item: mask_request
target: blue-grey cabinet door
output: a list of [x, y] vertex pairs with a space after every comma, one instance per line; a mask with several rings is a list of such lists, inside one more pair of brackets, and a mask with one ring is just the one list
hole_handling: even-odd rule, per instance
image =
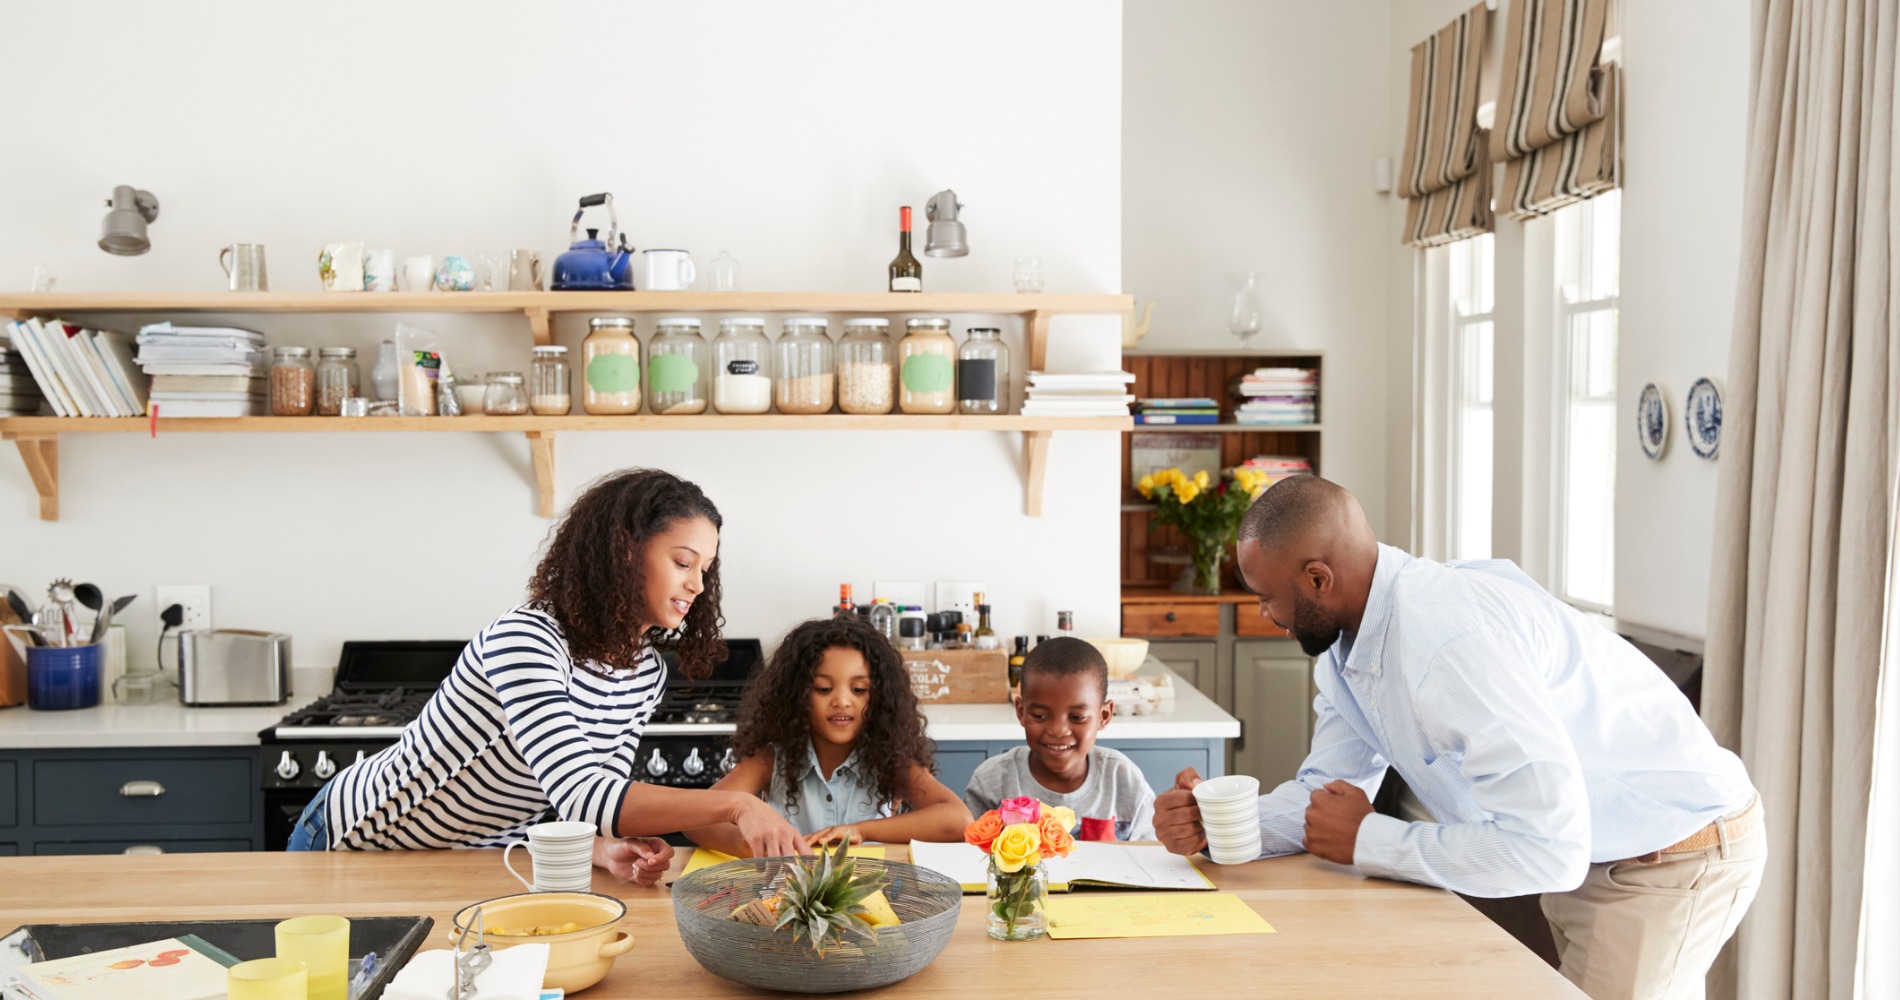
[[947, 743], [938, 745], [936, 756], [939, 780], [960, 798], [963, 794], [974, 772], [988, 756], [987, 749], [983, 744]]
[[245, 823], [252, 820], [257, 791], [250, 758], [179, 758], [54, 759], [34, 761], [34, 824], [40, 828], [64, 826]]

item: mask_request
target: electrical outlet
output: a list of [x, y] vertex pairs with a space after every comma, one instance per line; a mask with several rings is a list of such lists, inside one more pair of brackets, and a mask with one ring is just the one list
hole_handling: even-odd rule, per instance
[[[172, 604], [180, 604], [184, 610], [184, 617], [179, 629], [207, 630], [211, 628], [211, 588], [207, 585], [159, 585], [156, 589], [155, 618]], [[156, 627], [161, 630], [165, 627], [160, 620]]]
[[935, 599], [934, 610], [938, 612], [957, 611], [962, 612], [965, 621], [976, 622], [975, 593], [988, 591], [987, 583], [981, 581], [938, 581], [935, 585]]

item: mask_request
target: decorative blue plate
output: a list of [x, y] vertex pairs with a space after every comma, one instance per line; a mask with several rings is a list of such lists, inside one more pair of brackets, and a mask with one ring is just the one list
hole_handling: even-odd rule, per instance
[[1697, 379], [1689, 391], [1685, 408], [1685, 425], [1691, 448], [1698, 457], [1711, 460], [1716, 456], [1720, 441], [1723, 415], [1722, 392], [1710, 378]]
[[1646, 457], [1652, 460], [1659, 459], [1667, 443], [1669, 428], [1666, 399], [1659, 387], [1654, 383], [1649, 383], [1642, 389], [1637, 402], [1636, 413], [1639, 442]]

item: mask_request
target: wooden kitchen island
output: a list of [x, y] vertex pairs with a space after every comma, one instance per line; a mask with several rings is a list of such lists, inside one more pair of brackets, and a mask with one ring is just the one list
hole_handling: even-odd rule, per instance
[[[1584, 996], [1547, 965], [1450, 892], [1360, 877], [1343, 868], [1303, 855], [1226, 868], [1198, 858], [1196, 862], [1222, 889], [1236, 893], [1276, 928], [1272, 935], [1000, 943], [985, 936], [983, 897], [966, 895], [953, 940], [930, 967], [879, 995], [955, 999], [1016, 993], [1037, 998], [1274, 997], [1387, 998], [1578, 998]], [[217, 854], [0, 859], [0, 935], [23, 923], [286, 917], [303, 914], [426, 915], [437, 921], [429, 947], [443, 946], [452, 913], [469, 903], [520, 891], [495, 850], [404, 853]], [[675, 928], [669, 890], [622, 884], [596, 871], [593, 889], [625, 900], [635, 945], [601, 984], [581, 994], [590, 1000], [756, 996], [754, 992], [706, 973], [686, 952]], [[893, 846], [888, 857], [902, 861], [906, 850]]]

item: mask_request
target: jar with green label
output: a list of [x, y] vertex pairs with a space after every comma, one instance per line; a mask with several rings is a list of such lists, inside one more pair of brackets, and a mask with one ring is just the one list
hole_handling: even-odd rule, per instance
[[589, 321], [589, 334], [582, 343], [583, 367], [583, 406], [586, 414], [629, 415], [638, 412], [642, 403], [640, 345], [634, 334], [635, 320], [622, 317], [596, 317]]
[[954, 377], [957, 360], [957, 346], [950, 332], [950, 320], [943, 318], [916, 318], [906, 322], [906, 335], [898, 345], [899, 383], [898, 402], [901, 412], [909, 414], [950, 414], [957, 408]]
[[648, 346], [648, 411], [662, 415], [688, 415], [704, 413], [708, 409], [709, 394], [710, 346], [702, 335], [700, 321], [695, 318], [674, 317], [657, 320], [655, 334]]

